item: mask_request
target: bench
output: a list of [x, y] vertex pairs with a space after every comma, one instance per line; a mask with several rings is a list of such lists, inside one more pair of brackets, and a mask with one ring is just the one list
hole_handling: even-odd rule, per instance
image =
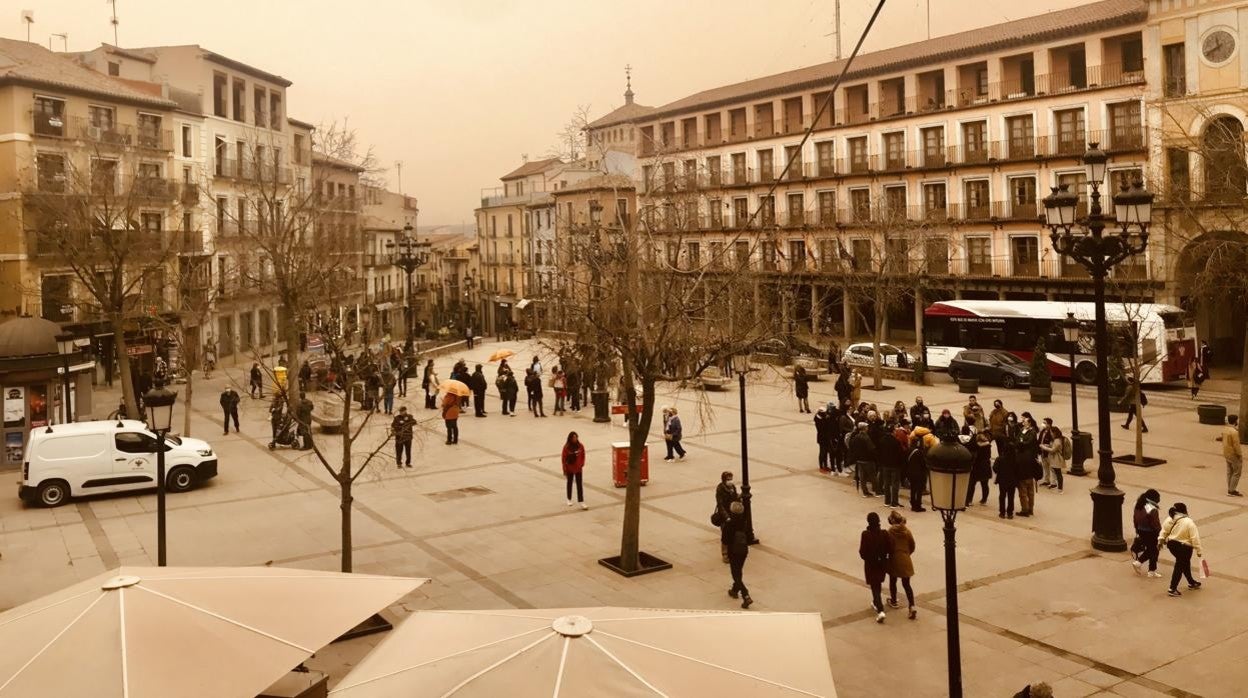
[[785, 366], [783, 370], [786, 376], [791, 378], [794, 374], [796, 366], [800, 366], [804, 368], [809, 380], [814, 381], [819, 381], [823, 376], [828, 374], [828, 370], [826, 367], [826, 361], [814, 359], [798, 358], [793, 365]]
[[314, 399], [314, 408], [312, 414], [311, 421], [319, 427], [322, 433], [331, 434], [342, 433], [343, 419], [340, 398], [332, 400]]

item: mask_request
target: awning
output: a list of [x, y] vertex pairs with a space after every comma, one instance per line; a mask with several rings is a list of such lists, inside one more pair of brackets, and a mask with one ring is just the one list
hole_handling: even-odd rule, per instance
[[523, 309], [533, 302], [528, 298], [519, 300], [516, 304], [516, 308]]

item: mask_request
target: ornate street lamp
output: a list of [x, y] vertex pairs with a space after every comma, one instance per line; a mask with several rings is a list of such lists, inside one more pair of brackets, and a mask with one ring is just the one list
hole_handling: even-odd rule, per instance
[[754, 533], [751, 503], [752, 496], [749, 475], [748, 440], [746, 402], [746, 374], [753, 370], [751, 366], [751, 355], [747, 353], [733, 355], [731, 359], [732, 368], [739, 378], [739, 399], [742, 475], [741, 497], [745, 513], [747, 539], [751, 545], [759, 542]]
[[[1115, 266], [1130, 257], [1145, 252], [1147, 245], [1153, 195], [1144, 189], [1140, 180], [1124, 187], [1113, 198], [1115, 217], [1103, 215], [1100, 190], [1108, 158], [1093, 142], [1083, 159], [1091, 192], [1089, 214], [1081, 222], [1073, 220], [1079, 196], [1066, 190], [1066, 185], [1053, 188], [1053, 193], [1044, 199], [1047, 225], [1050, 229], [1053, 248], [1060, 255], [1069, 256], [1088, 270], [1093, 280], [1095, 307], [1095, 332], [1097, 384], [1098, 442], [1098, 485], [1090, 491], [1093, 504], [1093, 548], [1105, 551], [1122, 551], [1128, 548], [1122, 534], [1122, 514], [1124, 493], [1116, 487], [1110, 437], [1108, 381], [1109, 342], [1105, 304], [1105, 279]], [[1116, 226], [1117, 230], [1105, 235], [1105, 229]]]
[[470, 319], [470, 315], [476, 315], [469, 312], [472, 301], [472, 293], [475, 287], [475, 280], [471, 273], [465, 273], [463, 280], [463, 300], [461, 303], [461, 323], [464, 328], [468, 327]]
[[391, 262], [402, 269], [406, 275], [406, 299], [404, 311], [406, 330], [405, 353], [411, 354], [414, 341], [412, 311], [412, 276], [415, 270], [428, 262], [431, 242], [420, 243], [416, 238], [413, 228], [410, 223], [405, 225], [395, 241], [388, 241], [385, 246], [391, 255]]
[[157, 434], [156, 452], [157, 460], [157, 524], [158, 566], [166, 566], [166, 514], [165, 497], [166, 489], [165, 466], [166, 436], [171, 428], [173, 408], [176, 401], [176, 393], [165, 388], [161, 387], [150, 390], [144, 394], [144, 402], [148, 415], [148, 427]]
[[929, 471], [932, 508], [939, 512], [944, 522], [946, 613], [949, 696], [953, 698], [961, 698], [962, 692], [956, 562], [955, 523], [958, 512], [965, 510], [972, 466], [972, 453], [954, 438], [946, 434], [942, 440], [928, 449], [926, 460]]
[[76, 351], [75, 336], [71, 333], [65, 333], [56, 335], [58, 351], [62, 359], [62, 387], [63, 393], [62, 397], [64, 422], [69, 423], [73, 421], [70, 404], [71, 400], [70, 375], [70, 356]]

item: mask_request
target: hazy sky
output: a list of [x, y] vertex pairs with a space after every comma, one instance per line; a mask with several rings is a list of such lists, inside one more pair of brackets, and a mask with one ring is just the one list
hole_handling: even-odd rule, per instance
[[[588, 105], [594, 118], [622, 104], [625, 63], [633, 66], [633, 88], [640, 103], [656, 106], [706, 88], [833, 59], [834, 0], [524, 0], [214, 0], [194, 4], [184, 0], [116, 0], [122, 47], [194, 43], [294, 81], [288, 96], [290, 116], [314, 123], [348, 119], [363, 141], [373, 145], [393, 189], [398, 185], [392, 163], [403, 160], [402, 189], [420, 198], [421, 224], [471, 222], [481, 189], [498, 185], [497, 178], [520, 164], [522, 153], [536, 158], [552, 150], [557, 132], [580, 105]], [[30, 39], [46, 46], [51, 33], [68, 33], [69, 50], [84, 50], [113, 39], [108, 0], [9, 0], [0, 9], [0, 36], [25, 39], [20, 8], [36, 12]], [[930, 0], [931, 34], [935, 36], [1081, 4], [1081, 0], [1031, 0], [1022, 4], [979, 0]], [[863, 50], [876, 49], [926, 38], [925, 0], [888, 0]], [[843, 51], [847, 55], [876, 3], [872, 0], [841, 0]]]

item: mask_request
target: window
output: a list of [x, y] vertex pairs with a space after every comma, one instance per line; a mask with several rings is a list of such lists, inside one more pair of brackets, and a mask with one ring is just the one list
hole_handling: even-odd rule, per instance
[[507, 214], [506, 227], [506, 234], [508, 238], [513, 236], [513, 214]]
[[987, 180], [975, 180], [964, 183], [964, 202], [966, 219], [979, 219], [988, 218], [990, 209], [989, 198], [989, 185]]
[[722, 174], [721, 156], [709, 156], [706, 161], [706, 167], [708, 178], [708, 184], [711, 186], [720, 186]]
[[267, 104], [267, 91], [262, 86], [257, 86], [253, 88], [253, 99], [254, 121], [255, 125], [263, 128], [268, 127], [269, 123], [266, 112]]
[[836, 222], [836, 204], [834, 191], [820, 191], [817, 195], [818, 199], [819, 215], [819, 223], [825, 225], [834, 225]]
[[1009, 180], [1011, 203], [1011, 214], [1013, 218], [1033, 219], [1037, 217], [1038, 213], [1036, 202], [1037, 183], [1035, 177], [1017, 177]]
[[213, 94], [214, 116], [225, 118], [228, 116], [227, 109], [227, 78], [224, 74], [214, 73], [213, 82]]
[[245, 122], [245, 104], [246, 86], [245, 81], [236, 77], [232, 79], [232, 118], [236, 121]]
[[88, 107], [89, 124], [93, 127], [105, 131], [113, 131], [115, 126], [115, 113], [114, 109], [110, 107], [96, 106], [93, 105]]
[[138, 432], [120, 432], [115, 435], [115, 446], [117, 450], [125, 453], [146, 454], [154, 453], [156, 449], [157, 443], [156, 439], [146, 434]]
[[1137, 35], [1122, 41], [1121, 45], [1122, 65], [1122, 69], [1124, 73], [1135, 73], [1142, 72], [1144, 60], [1143, 53], [1142, 38]]
[[736, 153], [731, 155], [732, 169], [732, 184], [742, 184], [746, 183], [746, 177], [747, 173], [745, 157], [745, 153]]
[[40, 153], [36, 157], [36, 173], [39, 191], [55, 193], [63, 193], [65, 189], [66, 178], [65, 169], [65, 156], [58, 153]]
[[38, 135], [42, 135], [62, 137], [65, 135], [64, 110], [65, 104], [64, 100], [36, 96], [34, 102], [33, 119], [34, 132]]
[[785, 167], [787, 167], [787, 179], [799, 179], [805, 175], [803, 167], [802, 153], [799, 146], [785, 146]]
[[665, 243], [665, 253], [668, 266], [675, 268], [679, 268], [679, 246], [677, 242], [670, 242]]
[[725, 246], [723, 241], [714, 241], [710, 243], [710, 255], [709, 266], [712, 268], [719, 268], [724, 264]]
[[787, 221], [790, 226], [800, 226], [805, 224], [804, 195], [798, 191], [797, 193], [789, 193], [787, 196]]
[[1079, 195], [1079, 202], [1076, 209], [1076, 216], [1081, 217], [1085, 216], [1087, 212], [1087, 190], [1086, 173], [1082, 171], [1069, 173], [1059, 174], [1057, 180], [1059, 186], [1066, 185], [1068, 191]]
[[226, 197], [217, 197], [216, 202], [217, 233], [220, 235], [226, 235], [228, 230], [227, 219], [228, 201]]
[[[627, 198], [617, 198], [615, 205], [615, 218], [614, 223], [626, 229], [630, 227], [629, 208], [629, 204]], [[550, 225], [550, 213], [548, 210], [547, 217], [547, 224]]]
[[854, 271], [871, 271], [873, 259], [871, 241], [866, 239], [859, 238], [853, 240], [851, 244], [852, 250], [852, 259], [851, 264]]
[[141, 229], [147, 233], [158, 233], [162, 230], [163, 224], [163, 219], [162, 214], [155, 212], [141, 212], [140, 219]]
[[685, 190], [690, 190], [696, 188], [697, 184], [697, 162], [693, 158], [683, 161], [682, 186]]
[[722, 228], [723, 223], [722, 218], [722, 202], [718, 199], [709, 199], [707, 203], [708, 217], [708, 223], [711, 229], [717, 229]]
[[867, 137], [861, 137], [851, 138], [847, 140], [850, 159], [850, 169], [851, 173], [859, 173], [869, 171], [868, 144]]
[[58, 322], [69, 321], [73, 319], [73, 310], [71, 290], [72, 286], [72, 277], [68, 275], [44, 275], [41, 280], [40, 291], [41, 295], [42, 317], [46, 319]]
[[738, 228], [742, 228], [746, 226], [750, 217], [748, 211], [748, 199], [743, 197], [733, 199], [733, 208], [734, 226]]
[[1190, 196], [1190, 169], [1189, 154], [1187, 150], [1182, 148], [1166, 148], [1167, 175], [1168, 179], [1167, 198], [1179, 201], [1187, 201]]
[[771, 195], [759, 196], [759, 207], [760, 225], [764, 227], [769, 227], [774, 226], [776, 222], [775, 211], [775, 197]]
[[1108, 112], [1111, 132], [1110, 137], [1109, 147], [1116, 150], [1142, 148], [1143, 144], [1143, 134], [1141, 126], [1141, 104], [1136, 101], [1108, 105]]
[[816, 143], [816, 152], [818, 163], [818, 176], [829, 176], [833, 175], [835, 171], [834, 152], [834, 143], [830, 141]]
[[1024, 115], [1007, 118], [1006, 122], [1009, 136], [1008, 146], [1009, 150], [1008, 157], [1014, 159], [1031, 158], [1035, 156], [1034, 133], [1034, 124], [1032, 115]]
[[926, 271], [929, 274], [944, 275], [949, 274], [949, 242], [946, 238], [930, 237], [924, 240], [924, 248]]
[[773, 151], [769, 149], [758, 151], [759, 181], [763, 182], [767, 182], [774, 179], [773, 164]]
[[120, 69], [121, 67], [119, 62], [109, 61], [107, 64], [108, 75], [113, 76], [120, 76]]
[[93, 194], [108, 196], [116, 193], [118, 166], [118, 161], [109, 159], [93, 159], [91, 165], [91, 185]]
[[1064, 155], [1081, 155], [1085, 148], [1085, 138], [1084, 113], [1082, 109], [1056, 110], [1055, 117], [1058, 133], [1057, 154]]
[[764, 271], [773, 271], [777, 270], [777, 251], [778, 253], [777, 243], [769, 240], [763, 240], [760, 244], [762, 259], [762, 267]]
[[688, 242], [686, 248], [686, 264], [688, 269], [697, 269], [701, 267], [702, 263], [700, 252], [700, 244], [696, 242]]
[[275, 131], [281, 131], [283, 119], [281, 95], [276, 92], [271, 92], [269, 96], [270, 107], [269, 112], [271, 121], [270, 128]]
[[885, 152], [885, 169], [900, 169], [905, 167], [905, 154], [904, 149], [905, 145], [904, 132], [897, 132], [893, 133], [888, 133], [883, 136]]
[[751, 253], [749, 241], [739, 240], [734, 243], [734, 260], [737, 266], [744, 269], [750, 268], [750, 259]]
[[1012, 266], [1012, 273], [1021, 276], [1039, 276], [1039, 239], [1034, 236], [1015, 236], [1010, 239]]
[[1205, 195], [1213, 200], [1234, 201], [1243, 200], [1248, 184], [1248, 168], [1245, 164], [1244, 133], [1242, 125], [1235, 116], [1219, 116], [1209, 122], [1202, 137], [1201, 150], [1204, 162]]
[[869, 189], [864, 188], [860, 189], [854, 189], [849, 192], [850, 197], [851, 219], [854, 222], [867, 222], [870, 220], [871, 202]]
[[160, 149], [163, 144], [162, 133], [161, 132], [162, 120], [160, 116], [151, 114], [139, 113], [137, 125], [138, 125], [138, 143], [140, 147], [152, 149]]
[[823, 239], [818, 242], [820, 268], [826, 270], [835, 269], [838, 265], [839, 256], [838, 253], [838, 244], [836, 240], [828, 239]]
[[248, 203], [245, 199], [239, 198], [236, 203], [236, 224], [238, 232], [243, 233], [247, 233], [248, 210], [249, 208]]
[[947, 198], [946, 185], [943, 183], [930, 183], [923, 186], [924, 198], [924, 214], [930, 220], [944, 220], [947, 216]]
[[963, 148], [963, 162], [968, 163], [986, 162], [988, 158], [987, 145], [987, 124], [984, 120], [962, 124]]
[[1163, 89], [1165, 97], [1183, 97], [1186, 93], [1185, 43], [1163, 45]]
[[181, 125], [181, 153], [183, 157], [189, 158], [193, 157], [192, 128], [190, 125]]
[[923, 143], [924, 159], [924, 165], [930, 167], [940, 167], [946, 164], [944, 148], [944, 129], [940, 127], [930, 127], [922, 129], [921, 134]]
[[1124, 168], [1114, 170], [1109, 173], [1110, 177], [1111, 190], [1105, 194], [1111, 198], [1116, 193], [1125, 187], [1129, 187], [1136, 181], [1143, 181], [1142, 168]]
[[790, 240], [788, 246], [788, 251], [789, 267], [790, 271], [802, 271], [806, 269], [806, 245], [804, 241], [800, 240]]
[[885, 211], [890, 220], [901, 221], [906, 219], [907, 207], [907, 194], [905, 186], [887, 186], [884, 190]]
[[990, 237], [967, 237], [968, 273], [975, 275], [992, 275], [991, 241]]
[[304, 164], [305, 158], [305, 137], [301, 134], [294, 134], [294, 162], [297, 164]]

